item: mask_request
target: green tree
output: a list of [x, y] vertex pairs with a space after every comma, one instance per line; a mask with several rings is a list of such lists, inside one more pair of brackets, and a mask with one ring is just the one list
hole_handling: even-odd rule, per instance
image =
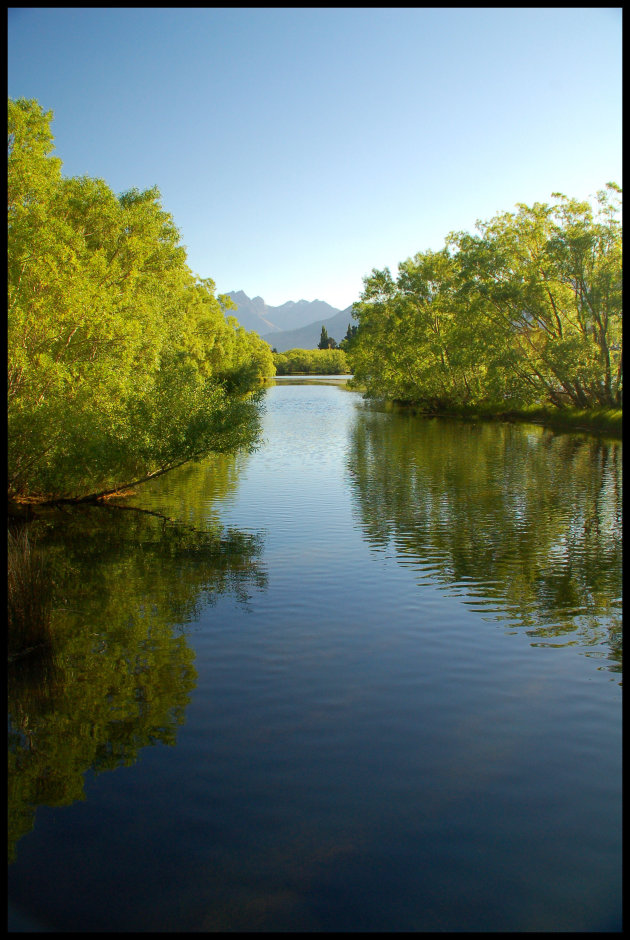
[[318, 348], [322, 350], [329, 348], [329, 342], [330, 342], [327, 331], [324, 325], [322, 325], [320, 340], [318, 344]]
[[287, 374], [288, 368], [288, 359], [284, 353], [273, 352], [273, 360], [277, 375], [283, 375]]
[[343, 351], [348, 351], [353, 340], [356, 335], [359, 327], [355, 324], [348, 323], [347, 331], [344, 337], [339, 344], [339, 348], [345, 350]]
[[423, 252], [401, 263], [395, 281], [388, 268], [366, 276], [360, 302], [354, 305], [353, 315], [360, 323], [348, 351], [354, 376], [374, 395], [418, 403], [429, 409], [495, 402], [519, 405], [536, 402], [585, 407], [621, 407], [622, 397], [621, 276], [621, 226], [618, 218], [620, 189], [613, 183], [597, 195], [597, 215], [591, 206], [557, 194], [558, 204], [519, 205], [517, 214], [501, 213], [488, 223], [478, 223], [478, 234], [452, 233], [441, 252]]
[[366, 280], [361, 302], [354, 306], [360, 325], [349, 353], [355, 378], [365, 385], [370, 393], [407, 402], [421, 402], [429, 409], [441, 409], [481, 400], [485, 394], [484, 383], [490, 351], [478, 318], [470, 311], [461, 317], [458, 299], [458, 270], [456, 261], [446, 247], [443, 251], [421, 253], [399, 265], [398, 277], [395, 282], [389, 270], [375, 271]]
[[226, 318], [230, 300], [215, 297], [213, 281], [193, 276], [171, 215], [162, 209], [157, 188], [114, 195], [103, 180], [61, 177], [60, 161], [52, 156], [51, 113], [44, 113], [35, 101], [9, 101], [8, 322], [8, 368], [9, 496], [76, 497], [116, 489], [216, 451], [252, 446], [258, 432], [257, 390], [263, 378], [274, 373], [271, 349], [256, 334], [248, 334], [232, 319]]
[[349, 374], [348, 360], [343, 349], [330, 349], [332, 348], [308, 350], [296, 348], [287, 351], [282, 354], [275, 354], [273, 358], [278, 375], [293, 374]]
[[321, 350], [329, 349], [333, 349], [337, 347], [336, 339], [329, 337], [326, 329], [323, 324], [319, 342], [317, 348]]
[[580, 407], [620, 407], [622, 398], [621, 311], [621, 224], [617, 217], [620, 207], [620, 188], [611, 183], [597, 194], [597, 213], [589, 203], [572, 200], [558, 193], [556, 205], [535, 203], [532, 207], [520, 204], [517, 213], [505, 213], [478, 225], [479, 235], [451, 235], [451, 242], [457, 249], [464, 288], [463, 303], [483, 308], [487, 336], [496, 331], [509, 340], [509, 362], [521, 385], [521, 394], [562, 406], [565, 402]]

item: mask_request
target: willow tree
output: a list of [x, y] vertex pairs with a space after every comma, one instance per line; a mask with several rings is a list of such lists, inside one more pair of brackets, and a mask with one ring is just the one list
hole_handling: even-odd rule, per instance
[[353, 315], [359, 322], [359, 329], [348, 352], [355, 377], [370, 394], [416, 402], [430, 408], [446, 408], [463, 404], [548, 402], [556, 406], [621, 407], [622, 396], [621, 277], [621, 225], [618, 218], [620, 188], [611, 183], [597, 195], [598, 209], [557, 194], [557, 204], [519, 205], [517, 213], [505, 213], [478, 225], [478, 234], [452, 233], [441, 251], [420, 253], [400, 264], [396, 280], [387, 268], [365, 278], [360, 302], [354, 305]]
[[482, 308], [488, 336], [495, 330], [508, 339], [510, 365], [521, 384], [522, 394], [559, 405], [568, 404], [580, 407], [620, 407], [622, 399], [621, 305], [622, 299], [621, 251], [622, 247], [621, 224], [618, 217], [621, 189], [611, 182], [597, 194], [597, 208], [556, 193], [556, 205], [536, 203], [531, 207], [519, 203], [517, 213], [505, 213], [478, 225], [479, 235], [472, 236], [462, 233], [450, 237], [450, 243], [455, 246], [463, 284], [462, 308]]
[[52, 156], [51, 112], [44, 113], [35, 100], [9, 100], [8, 231], [9, 278], [8, 367], [9, 496], [83, 497], [124, 487], [215, 451], [253, 446], [258, 430], [257, 391], [261, 378], [274, 372], [269, 346], [225, 317], [230, 300], [215, 296], [213, 281], [199, 279], [190, 271], [172, 216], [162, 208], [158, 188], [115, 195], [104, 181], [87, 177], [63, 178], [60, 159]]
[[365, 288], [360, 303], [354, 305], [354, 314], [360, 325], [348, 354], [355, 378], [367, 387], [369, 393], [406, 402], [420, 402], [428, 408], [441, 409], [482, 401], [496, 385], [497, 364], [503, 351], [498, 335], [485, 336], [479, 310], [470, 307], [462, 314], [459, 291], [459, 272], [456, 258], [445, 248], [439, 252], [421, 252], [399, 265], [398, 278], [394, 280], [388, 267], [382, 271], [373, 270], [372, 275], [364, 279]]

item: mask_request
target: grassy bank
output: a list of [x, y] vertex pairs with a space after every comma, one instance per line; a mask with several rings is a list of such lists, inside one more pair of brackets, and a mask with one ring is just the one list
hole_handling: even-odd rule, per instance
[[[499, 420], [535, 423], [566, 431], [585, 431], [615, 437], [622, 437], [622, 409], [581, 409], [570, 407], [560, 409], [552, 406], [532, 405], [519, 408], [507, 408], [503, 405], [484, 405], [458, 408], [439, 413], [431, 412], [435, 416], [446, 416], [459, 417], [471, 420]], [[413, 412], [428, 414], [420, 405], [411, 406]]]
[[565, 430], [584, 430], [616, 437], [622, 437], [622, 409], [589, 409], [567, 408], [560, 409], [541, 406], [530, 406], [507, 415], [507, 419], [530, 421]]
[[[421, 415], [440, 417], [456, 417], [471, 420], [498, 420], [535, 423], [566, 431], [585, 431], [618, 438], [622, 438], [622, 409], [580, 409], [572, 407], [559, 408], [548, 405], [534, 405], [519, 407], [509, 407], [499, 404], [493, 405], [461, 406], [457, 408], [441, 410], [430, 409], [418, 403], [391, 401], [389, 406]], [[365, 387], [351, 379], [345, 387], [365, 394]]]

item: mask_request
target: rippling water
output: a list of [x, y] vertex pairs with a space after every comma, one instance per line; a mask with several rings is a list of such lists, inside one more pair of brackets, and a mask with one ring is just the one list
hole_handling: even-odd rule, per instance
[[257, 453], [186, 467], [141, 489], [131, 502], [147, 511], [91, 510], [43, 528], [65, 602], [56, 613], [60, 642], [53, 661], [10, 674], [10, 822], [14, 851], [8, 877], [13, 924], [63, 930], [444, 931], [620, 930], [621, 917], [621, 443], [530, 426], [424, 419], [380, 410], [333, 382], [283, 380], [267, 391], [264, 445]]

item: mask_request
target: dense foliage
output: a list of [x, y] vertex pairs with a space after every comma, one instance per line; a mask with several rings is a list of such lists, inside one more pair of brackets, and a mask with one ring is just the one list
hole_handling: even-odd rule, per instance
[[366, 277], [360, 303], [355, 304], [353, 314], [360, 324], [348, 354], [355, 377], [372, 395], [418, 403], [437, 410], [465, 404], [508, 402], [514, 405], [545, 403], [557, 406], [620, 408], [622, 403], [621, 270], [622, 233], [619, 218], [621, 189], [611, 182], [597, 194], [597, 208], [555, 193], [556, 204], [517, 205], [518, 212], [500, 214], [487, 223], [478, 223], [478, 234], [452, 233], [441, 251], [427, 251], [401, 263], [395, 281], [387, 267]]
[[8, 102], [8, 370], [9, 494], [14, 497], [29, 495], [78, 496], [116, 488], [210, 453], [254, 444], [258, 430], [258, 388], [263, 378], [275, 374], [270, 349], [255, 333], [248, 333], [225, 313], [233, 306], [227, 297], [215, 297], [213, 281], [193, 276], [171, 215], [162, 209], [157, 188], [115, 195], [103, 180], [85, 177], [63, 178], [60, 160], [52, 156], [51, 112], [44, 113], [36, 101], [21, 99]]
[[317, 348], [321, 350], [332, 349], [336, 348], [337, 346], [336, 340], [332, 337], [329, 337], [325, 325], [322, 325], [319, 344]]
[[302, 374], [346, 374], [350, 372], [345, 351], [339, 348], [311, 349], [302, 349], [297, 348], [288, 350], [283, 353], [274, 353], [273, 358], [277, 375]]

